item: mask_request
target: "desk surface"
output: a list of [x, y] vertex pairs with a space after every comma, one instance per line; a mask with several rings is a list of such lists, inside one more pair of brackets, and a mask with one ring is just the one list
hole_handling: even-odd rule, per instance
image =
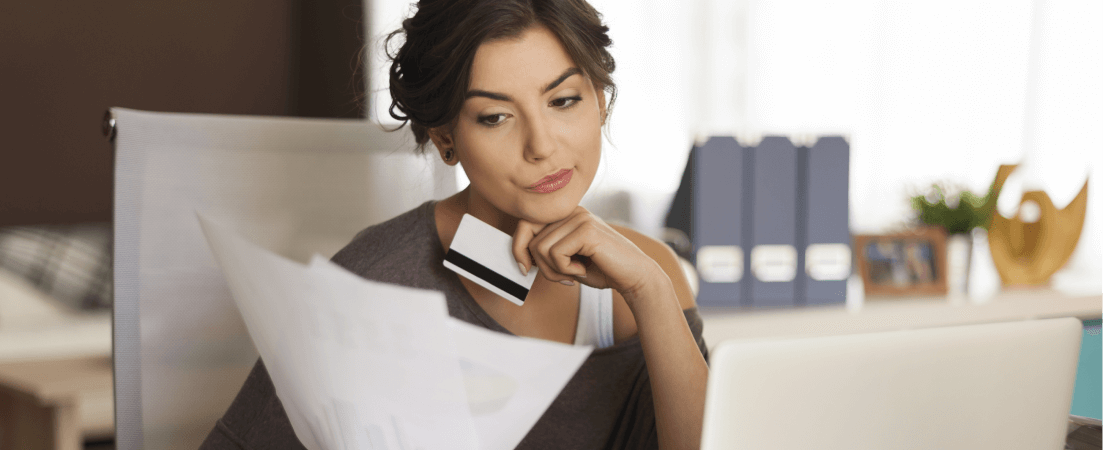
[[59, 360], [92, 357], [103, 357], [110, 358], [112, 351], [112, 323], [111, 312], [104, 312], [67, 317], [41, 324], [34, 324], [18, 328], [11, 327], [0, 329], [0, 364], [19, 362]]
[[112, 362], [110, 357], [97, 356], [53, 361], [34, 361], [0, 364], [0, 387], [17, 391], [32, 397], [43, 407], [75, 407], [80, 432], [84, 437], [110, 436], [114, 434]]
[[704, 323], [704, 338], [711, 348], [726, 339], [758, 339], [762, 338], [834, 335], [1035, 319], [1065, 317], [1076, 317], [1083, 320], [1098, 319], [1103, 315], [1103, 295], [1071, 295], [1049, 290], [1018, 290], [1003, 292], [981, 301], [960, 297], [867, 298], [858, 305], [818, 306], [778, 310], [743, 310], [702, 308], [701, 312]]

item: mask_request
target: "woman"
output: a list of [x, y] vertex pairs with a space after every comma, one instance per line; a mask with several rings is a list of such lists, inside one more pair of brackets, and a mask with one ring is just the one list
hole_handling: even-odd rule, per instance
[[[604, 93], [615, 100], [614, 61], [606, 49], [611, 43], [598, 13], [583, 0], [422, 0], [415, 15], [388, 37], [405, 36], [404, 44], [391, 57], [391, 116], [410, 123], [420, 151], [430, 140], [448, 165], [461, 164], [471, 183], [465, 190], [442, 201], [431, 201], [386, 222], [364, 229], [332, 261], [368, 279], [443, 291], [451, 316], [500, 332], [597, 347], [517, 448], [529, 449], [650, 448], [699, 448], [707, 370], [700, 321], [689, 286], [672, 250], [660, 242], [626, 228], [607, 224], [578, 205], [594, 178], [601, 152], [601, 131], [609, 110]], [[464, 214], [469, 214], [513, 236], [513, 255], [524, 273], [537, 266], [539, 273], [523, 306], [518, 306], [443, 267], [442, 260]], [[234, 403], [209, 436], [203, 448], [301, 448], [260, 360]]]

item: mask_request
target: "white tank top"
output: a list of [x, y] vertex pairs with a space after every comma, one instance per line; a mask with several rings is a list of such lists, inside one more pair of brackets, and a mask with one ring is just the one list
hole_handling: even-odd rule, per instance
[[613, 322], [612, 289], [597, 289], [581, 284], [578, 321], [574, 342], [575, 345], [590, 345], [600, 348], [612, 346], [614, 342]]

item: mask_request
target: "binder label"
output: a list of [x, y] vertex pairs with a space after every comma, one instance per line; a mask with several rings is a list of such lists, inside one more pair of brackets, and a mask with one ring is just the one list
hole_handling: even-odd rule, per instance
[[790, 245], [758, 245], [753, 248], [751, 254], [751, 269], [757, 279], [763, 282], [786, 282], [793, 281], [796, 275], [797, 255], [796, 249]]
[[696, 262], [697, 270], [703, 281], [710, 283], [732, 283], [737, 282], [742, 278], [743, 270], [743, 251], [739, 246], [729, 245], [716, 245], [712, 246], [703, 246], [697, 251]]
[[845, 280], [850, 276], [851, 268], [851, 247], [846, 244], [812, 244], [807, 247], [806, 254], [806, 272], [810, 278], [817, 281], [834, 280]]

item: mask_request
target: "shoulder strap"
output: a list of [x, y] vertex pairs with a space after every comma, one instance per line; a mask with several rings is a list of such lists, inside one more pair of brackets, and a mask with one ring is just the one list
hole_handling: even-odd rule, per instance
[[612, 289], [603, 289], [598, 291], [600, 294], [599, 311], [600, 325], [599, 341], [598, 348], [608, 347], [614, 345], [613, 307], [613, 302]]
[[597, 345], [598, 338], [597, 317], [597, 291], [581, 283], [578, 316], [574, 345]]
[[613, 345], [612, 294], [611, 289], [595, 289], [585, 285], [581, 285], [578, 320], [574, 343], [576, 345], [591, 345], [597, 348], [603, 348]]

